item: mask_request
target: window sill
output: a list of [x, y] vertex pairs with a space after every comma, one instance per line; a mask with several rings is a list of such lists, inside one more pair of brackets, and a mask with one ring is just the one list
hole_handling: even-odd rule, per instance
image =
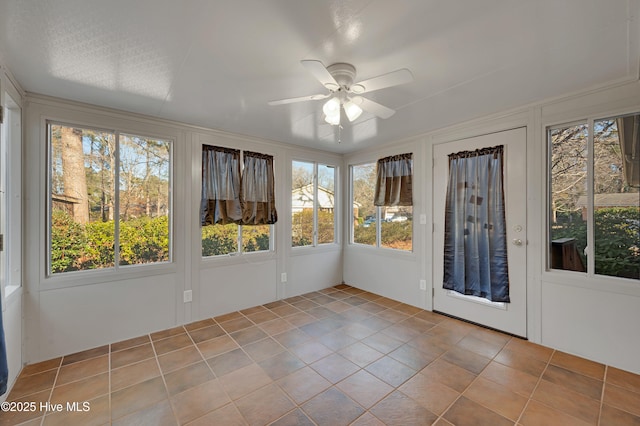
[[392, 257], [404, 259], [415, 259], [416, 255], [414, 250], [410, 251], [396, 249], [384, 247], [378, 247], [370, 245], [361, 244], [357, 243], [349, 243], [347, 246], [347, 250], [354, 251], [358, 251], [367, 252], [371, 254], [387, 257]]
[[168, 274], [173, 274], [177, 272], [177, 264], [168, 262], [167, 263], [147, 265], [133, 265], [116, 269], [93, 270], [77, 271], [52, 275], [44, 278], [40, 287], [40, 291], [45, 291], [73, 287], [123, 281]]
[[337, 251], [341, 250], [342, 246], [337, 243], [329, 243], [315, 246], [307, 246], [291, 247], [291, 256], [298, 256], [311, 255], [319, 253]]
[[253, 252], [238, 254], [239, 253], [225, 255], [221, 255], [201, 258], [200, 269], [207, 269], [226, 265], [249, 264], [258, 264], [266, 261], [270, 261], [276, 259], [276, 251], [264, 251], [262, 252]]

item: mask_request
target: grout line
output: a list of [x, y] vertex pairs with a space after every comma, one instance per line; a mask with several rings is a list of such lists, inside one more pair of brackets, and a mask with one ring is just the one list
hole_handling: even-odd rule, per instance
[[111, 370], [112, 372], [111, 363], [111, 358], [112, 354], [111, 349], [111, 345], [109, 345], [108, 360], [108, 412], [109, 422], [113, 421], [112, 420], [112, 407], [111, 403], [112, 403], [111, 399], [112, 395]]
[[[164, 374], [160, 365], [154, 342], [149, 333], [149, 337], [151, 341], [151, 346], [159, 373], [164, 385], [167, 397], [166, 398], [168, 402], [175, 420], [179, 423], [179, 418], [178, 420], [177, 414], [171, 402], [171, 396], [169, 392], [167, 384], [165, 379]], [[127, 417], [127, 416], [136, 413], [130, 413], [122, 417], [123, 418]], [[147, 407], [145, 407], [135, 411], [138, 412]], [[153, 380], [152, 378], [147, 380]], [[153, 404], [148, 405], [152, 406]], [[182, 328], [184, 329], [184, 325]]]
[[[229, 402], [215, 409], [210, 410], [198, 417], [194, 419], [190, 420], [190, 422], [193, 422], [208, 415], [209, 413], [227, 406], [231, 404], [245, 421], [246, 423], [246, 420], [240, 411], [235, 404], [234, 400], [230, 396], [224, 388], [220, 382], [220, 378], [217, 375], [212, 368], [196, 343], [193, 339], [189, 332], [185, 329], [186, 333], [190, 339], [207, 367], [211, 372], [217, 384], [225, 395], [229, 401]], [[219, 326], [229, 338], [233, 339], [227, 331], [212, 317], [211, 319], [213, 320], [215, 324]], [[175, 416], [178, 423], [180, 423], [179, 419]], [[222, 355], [223, 354], [219, 354], [215, 356]], [[231, 351], [227, 351], [226, 354]], [[222, 337], [221, 335], [217, 337]], [[213, 340], [212, 338], [208, 340]], [[182, 392], [186, 392], [186, 390]], [[194, 364], [189, 364], [192, 365]], [[178, 370], [173, 370], [176, 371]], [[161, 373], [162, 375], [162, 370]], [[172, 406], [173, 408], [173, 403]]]
[[545, 367], [538, 378], [537, 382], [532, 391], [516, 422], [517, 425], [521, 420], [525, 412], [528, 407], [532, 399], [533, 401], [533, 396], [539, 385], [543, 379], [543, 377], [546, 372], [548, 367], [551, 363], [552, 358], [556, 351], [554, 349], [546, 363]]
[[[480, 377], [482, 373], [486, 368], [493, 360], [494, 356], [491, 360], [475, 377], [464, 389], [460, 392], [454, 389], [454, 390], [460, 394], [442, 411], [442, 412], [438, 417], [436, 421], [443, 420], [448, 421], [443, 417], [448, 411], [463, 395]], [[459, 339], [457, 343], [450, 346], [454, 347], [461, 341], [468, 336], [469, 336], [472, 330], [470, 330], [460, 339]], [[448, 349], [442, 353], [439, 357], [433, 360], [430, 364], [440, 359], [450, 350]], [[495, 413], [496, 412], [483, 405], [478, 403], [480, 405]], [[503, 345], [503, 349], [504, 348], [510, 340], [509, 340]], [[450, 363], [459, 368], [463, 367]], [[506, 419], [507, 418], [498, 413], [497, 414]], [[443, 359], [442, 362], [449, 362]], [[446, 384], [440, 383], [444, 385], [448, 387]], [[436, 326], [440, 324], [439, 322]], [[469, 370], [464, 369], [467, 371]], [[471, 400], [474, 402], [476, 401]]]
[[[52, 385], [51, 391], [47, 400], [47, 402], [50, 402], [60, 373], [60, 371], [63, 365], [64, 357], [65, 356], [61, 357], [60, 363], [57, 369], [53, 384]], [[46, 410], [41, 419], [41, 426], [44, 425], [45, 418], [47, 415]]]
[[604, 405], [604, 401], [605, 389], [607, 385], [607, 377], [609, 365], [605, 365], [605, 370], [603, 378], [603, 384], [601, 394], [599, 409], [597, 424], [600, 425], [601, 421], [603, 405]]

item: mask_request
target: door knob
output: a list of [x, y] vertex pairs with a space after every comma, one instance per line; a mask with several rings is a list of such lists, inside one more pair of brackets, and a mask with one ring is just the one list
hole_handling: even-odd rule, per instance
[[512, 241], [514, 245], [518, 246], [522, 246], [523, 245], [523, 241], [520, 239], [513, 239]]

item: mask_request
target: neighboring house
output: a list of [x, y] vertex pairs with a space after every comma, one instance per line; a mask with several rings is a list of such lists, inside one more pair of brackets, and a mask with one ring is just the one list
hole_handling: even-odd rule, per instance
[[[595, 210], [603, 208], [614, 207], [640, 207], [640, 193], [622, 193], [600, 194], [594, 194], [594, 208]], [[587, 221], [587, 196], [580, 196], [575, 206], [581, 208], [582, 219]]]
[[[314, 206], [314, 184], [309, 184], [302, 187], [298, 188], [292, 190], [292, 213], [297, 213], [306, 210], [312, 210]], [[328, 189], [318, 186], [317, 200], [319, 211], [333, 212], [334, 208], [334, 192]]]

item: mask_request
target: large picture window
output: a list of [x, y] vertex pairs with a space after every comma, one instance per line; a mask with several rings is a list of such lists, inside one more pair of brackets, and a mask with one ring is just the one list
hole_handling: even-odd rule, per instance
[[292, 247], [311, 246], [334, 243], [335, 239], [336, 212], [335, 205], [335, 192], [336, 170], [334, 166], [321, 164], [313, 162], [292, 161]]
[[84, 128], [64, 124], [48, 123], [49, 171], [48, 175], [49, 195], [49, 248], [48, 252], [49, 274], [163, 262], [171, 261], [171, 167], [172, 145], [170, 141], [123, 133]]
[[[351, 166], [350, 180], [352, 209], [353, 213], [351, 241], [356, 244], [360, 244], [406, 251], [412, 251], [413, 210], [411, 205], [378, 206], [384, 198], [384, 190], [381, 198], [380, 190], [376, 193], [376, 182], [379, 180], [376, 163], [368, 163]], [[376, 204], [376, 195], [380, 198]]]
[[640, 114], [602, 119], [548, 128], [550, 197], [549, 202], [549, 269], [569, 270], [614, 277], [640, 279]]

